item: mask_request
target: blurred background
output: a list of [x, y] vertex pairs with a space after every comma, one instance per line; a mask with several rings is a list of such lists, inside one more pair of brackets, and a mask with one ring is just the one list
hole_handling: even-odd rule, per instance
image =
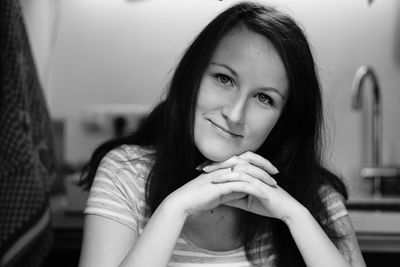
[[[96, 146], [107, 139], [134, 130], [139, 119], [156, 103], [160, 100], [177, 63], [184, 50], [199, 31], [218, 13], [236, 1], [198, 0], [19, 0], [37, 73], [52, 122], [57, 159], [57, 173], [50, 190], [51, 221], [54, 232], [54, 241], [51, 252], [45, 262], [44, 266], [76, 266], [80, 247], [83, 217], [82, 212], [86, 196], [76, 185], [80, 168], [88, 159]], [[279, 6], [297, 19], [304, 28], [311, 42], [325, 96], [326, 136], [326, 159], [328, 166], [345, 180], [350, 194], [348, 205], [361, 247], [369, 266], [379, 266], [389, 258], [400, 263], [400, 173], [398, 168], [400, 161], [400, 2], [396, 0], [322, 0], [265, 0], [260, 2]], [[367, 76], [363, 84], [362, 108], [356, 111], [351, 104], [357, 80], [356, 73], [361, 66], [369, 66], [377, 78], [380, 95], [381, 118], [380, 155], [379, 166], [375, 166], [371, 160], [373, 152], [372, 143], [373, 82]], [[370, 174], [366, 173], [365, 167], [375, 167]]]

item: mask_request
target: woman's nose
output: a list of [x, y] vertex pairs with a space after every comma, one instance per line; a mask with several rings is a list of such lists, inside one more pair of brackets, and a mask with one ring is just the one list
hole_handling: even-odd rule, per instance
[[233, 123], [240, 124], [244, 122], [246, 106], [246, 98], [241, 96], [232, 99], [228, 99], [227, 102], [222, 109], [222, 114], [224, 118]]

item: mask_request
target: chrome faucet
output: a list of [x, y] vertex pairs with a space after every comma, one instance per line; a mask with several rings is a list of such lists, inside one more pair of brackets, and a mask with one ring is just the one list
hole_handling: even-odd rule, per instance
[[352, 107], [358, 111], [362, 106], [362, 94], [363, 86], [368, 76], [371, 80], [372, 84], [373, 96], [372, 119], [371, 127], [372, 131], [372, 150], [371, 148], [372, 154], [371, 161], [369, 164], [370, 171], [363, 169], [361, 172], [361, 176], [365, 178], [373, 178], [373, 192], [374, 196], [381, 196], [381, 177], [377, 176], [377, 172], [372, 172], [371, 176], [371, 170], [375, 170], [381, 166], [382, 134], [382, 121], [381, 98], [377, 76], [372, 68], [367, 66], [361, 66], [356, 72], [353, 80], [352, 91]]

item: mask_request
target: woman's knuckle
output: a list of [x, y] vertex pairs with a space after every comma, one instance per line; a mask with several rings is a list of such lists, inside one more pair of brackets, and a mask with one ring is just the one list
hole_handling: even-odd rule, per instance
[[236, 155], [232, 157], [232, 161], [236, 162], [240, 161], [240, 160], [239, 156]]
[[249, 156], [249, 151], [246, 151], [239, 156], [242, 158], [247, 158], [245, 157]]
[[243, 168], [243, 164], [240, 163], [240, 164], [235, 165], [232, 167], [232, 171], [243, 171], [244, 169]]
[[240, 168], [246, 173], [253, 173], [256, 167], [255, 166], [250, 164], [246, 162], [246, 163], [241, 164]]
[[246, 180], [246, 175], [244, 173], [240, 172], [238, 172], [238, 178], [241, 180]]
[[224, 190], [225, 192], [223, 185], [221, 184], [217, 184], [219, 183], [215, 184], [216, 191], [218, 192], [218, 195], [224, 194]]
[[251, 183], [254, 187], [258, 189], [263, 187], [265, 185], [264, 182], [263, 182], [260, 180], [256, 178], [255, 178], [253, 179], [252, 179]]
[[237, 166], [242, 169], [248, 169], [250, 165], [248, 164], [250, 163], [244, 162], [240, 163], [237, 165]]

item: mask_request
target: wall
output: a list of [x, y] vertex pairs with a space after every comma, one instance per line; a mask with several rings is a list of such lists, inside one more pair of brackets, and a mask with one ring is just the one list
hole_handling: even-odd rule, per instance
[[55, 36], [56, 24], [57, 8], [56, 1], [49, 0], [33, 1], [26, 0], [28, 1], [21, 1], [24, 20], [25, 20], [31, 44], [31, 48], [34, 55], [39, 75], [39, 79], [43, 86], [42, 87], [46, 90], [45, 93], [48, 102], [52, 101], [48, 87], [52, 59], [52, 55], [54, 54], [54, 43], [53, 36]]
[[[81, 123], [85, 108], [89, 105], [114, 103], [119, 104], [135, 103], [152, 105], [158, 101], [178, 59], [186, 46], [203, 26], [217, 13], [235, 1], [197, 0], [133, 0], [129, 1], [93, 0], [70, 0], [66, 1], [36, 0], [23, 0], [24, 12], [38, 65], [53, 117], [65, 119], [67, 123], [66, 159], [71, 162], [78, 162], [86, 159], [96, 145], [105, 138], [107, 134], [90, 134], [83, 128]], [[350, 104], [352, 79], [358, 67], [365, 64], [372, 65], [377, 72], [381, 87], [383, 107], [383, 162], [387, 164], [400, 164], [400, 124], [398, 103], [400, 99], [399, 50], [399, 29], [400, 3], [396, 0], [376, 0], [369, 7], [366, 0], [306, 0], [302, 1], [290, 0], [262, 1], [281, 5], [287, 12], [295, 16], [304, 26], [313, 46], [325, 94], [327, 122], [328, 149], [326, 155], [331, 167], [346, 179], [352, 193], [366, 192], [370, 186], [364, 181], [360, 181], [359, 168], [368, 161], [368, 122], [365, 114], [351, 110]]]

